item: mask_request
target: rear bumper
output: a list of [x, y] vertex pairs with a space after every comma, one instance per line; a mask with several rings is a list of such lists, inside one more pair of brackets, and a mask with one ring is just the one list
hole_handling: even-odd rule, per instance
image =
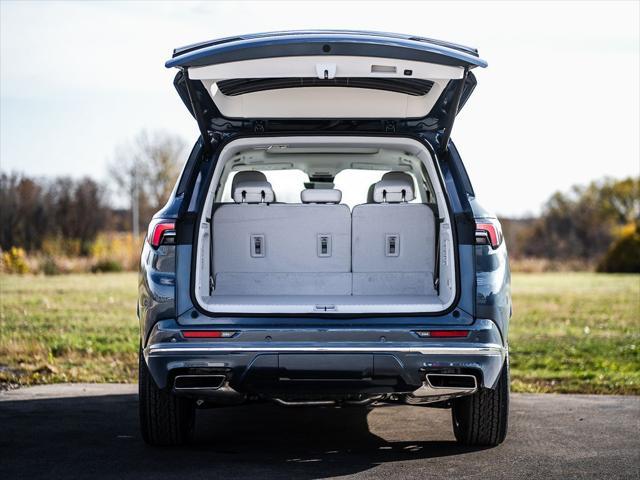
[[[155, 326], [143, 354], [150, 371], [159, 388], [170, 388], [177, 392], [220, 400], [235, 399], [249, 394], [277, 398], [300, 395], [377, 395], [404, 394], [419, 398], [451, 397], [457, 394], [431, 385], [426, 378], [428, 374], [473, 375], [477, 387], [494, 387], [507, 354], [496, 325], [488, 320], [479, 320], [463, 329], [471, 331], [467, 337], [451, 339], [419, 338], [412, 330], [404, 328], [373, 329], [335, 328], [238, 329], [233, 338], [192, 341], [183, 337], [179, 326], [174, 321], [164, 321]], [[225, 375], [220, 387], [193, 392], [178, 392], [174, 388], [175, 377], [180, 375]], [[464, 394], [474, 391], [467, 388], [457, 393]]]

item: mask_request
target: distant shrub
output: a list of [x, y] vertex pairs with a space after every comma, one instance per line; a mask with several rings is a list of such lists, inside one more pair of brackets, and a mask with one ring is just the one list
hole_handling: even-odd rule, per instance
[[29, 252], [19, 246], [5, 251], [0, 250], [0, 272], [5, 273], [57, 275], [74, 273], [131, 271], [137, 269], [143, 237], [135, 238], [129, 233], [119, 232], [105, 232], [98, 235], [95, 241], [87, 247], [87, 255], [82, 255], [79, 241], [71, 239], [66, 240], [61, 237], [47, 237], [44, 242], [42, 250]]
[[517, 257], [509, 259], [511, 272], [524, 273], [566, 272], [571, 272], [590, 271], [595, 268], [595, 264], [579, 259], [557, 260], [553, 260], [535, 257], [530, 257], [520, 258]]
[[102, 260], [92, 266], [91, 271], [95, 273], [120, 272], [124, 270], [122, 264], [115, 260]]
[[135, 270], [138, 266], [141, 248], [143, 242], [142, 238], [135, 238], [130, 233], [116, 232], [104, 232], [99, 234], [91, 247], [90, 253], [92, 258], [98, 263], [103, 261], [114, 260], [120, 263], [125, 270]]
[[47, 257], [54, 258], [66, 256], [67, 257], [77, 257], [81, 255], [82, 251], [82, 243], [79, 239], [71, 238], [67, 238], [60, 236], [46, 237], [42, 242], [41, 252], [47, 256]]
[[3, 271], [10, 273], [24, 274], [30, 272], [26, 258], [25, 249], [18, 247], [11, 247], [10, 249], [2, 254], [2, 263]]
[[619, 236], [613, 243], [598, 266], [597, 269], [599, 272], [640, 273], [640, 224], [636, 223], [625, 226], [621, 231]]
[[46, 256], [40, 264], [40, 271], [46, 275], [50, 276], [51, 275], [58, 275], [64, 273], [54, 258], [50, 256]]

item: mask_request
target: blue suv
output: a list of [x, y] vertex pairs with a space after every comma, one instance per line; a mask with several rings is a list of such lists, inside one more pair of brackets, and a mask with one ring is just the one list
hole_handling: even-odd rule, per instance
[[511, 315], [510, 276], [507, 253], [498, 220], [479, 205], [459, 154], [450, 138], [454, 120], [476, 85], [473, 69], [487, 66], [475, 49], [422, 37], [358, 31], [296, 31], [248, 35], [210, 41], [176, 49], [165, 66], [178, 69], [173, 85], [201, 131], [167, 204], [152, 219], [141, 257], [138, 311], [140, 323], [139, 395], [141, 428], [144, 439], [152, 445], [175, 445], [188, 441], [194, 429], [195, 408], [269, 401], [282, 405], [373, 406], [387, 402], [452, 409], [453, 430], [459, 442], [469, 445], [498, 445], [506, 437], [509, 405], [508, 324]]

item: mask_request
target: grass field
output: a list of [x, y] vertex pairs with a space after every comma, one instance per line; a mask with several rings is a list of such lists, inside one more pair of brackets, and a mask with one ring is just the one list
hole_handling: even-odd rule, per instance
[[[514, 315], [510, 332], [511, 369], [514, 391], [640, 394], [640, 275], [606, 275], [583, 273], [516, 274], [513, 278]], [[24, 276], [0, 276], [0, 388], [23, 384], [62, 382], [135, 382], [137, 364], [136, 275], [132, 273], [95, 275], [71, 275], [52, 277]]]
[[622, 275], [579, 273], [545, 273], [541, 274], [518, 274], [513, 276], [513, 295], [514, 313], [509, 334], [512, 386], [514, 391], [539, 392], [640, 394], [640, 275]]

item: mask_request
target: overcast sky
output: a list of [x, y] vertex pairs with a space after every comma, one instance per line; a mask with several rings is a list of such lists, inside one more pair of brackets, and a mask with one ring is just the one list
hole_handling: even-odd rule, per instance
[[163, 68], [174, 47], [206, 39], [245, 33], [286, 29], [341, 28], [392, 31], [443, 39], [477, 47], [490, 67], [475, 70], [479, 85], [456, 122], [453, 138], [460, 150], [481, 203], [501, 215], [536, 213], [552, 192], [605, 176], [621, 177], [640, 174], [640, 2], [498, 2], [494, 3], [370, 2], [180, 2], [1, 2], [0, 101], [0, 166], [3, 171], [20, 171], [33, 175], [88, 175], [102, 180], [116, 146], [128, 140], [143, 128], [177, 133], [191, 145], [198, 135], [197, 128], [172, 87], [174, 72]]

